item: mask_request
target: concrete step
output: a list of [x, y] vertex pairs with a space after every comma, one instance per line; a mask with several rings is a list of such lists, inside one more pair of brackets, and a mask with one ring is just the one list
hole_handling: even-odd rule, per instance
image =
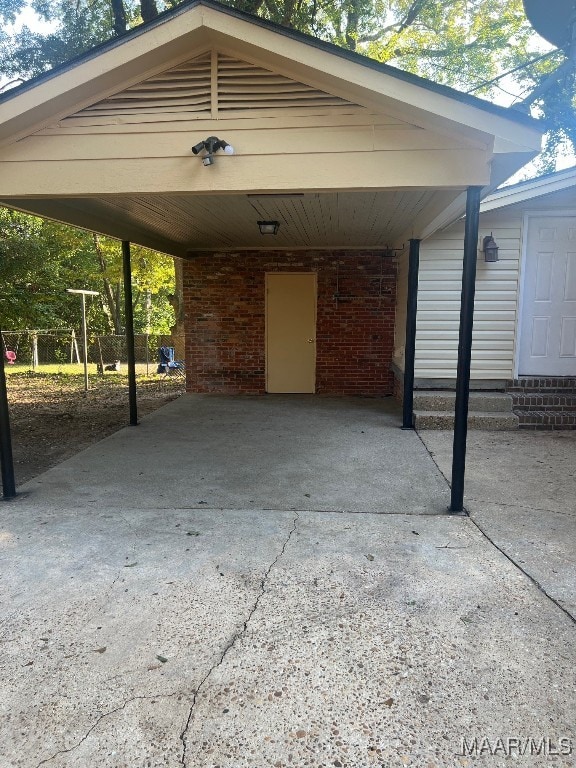
[[532, 410], [528, 411], [519, 411], [517, 414], [519, 421], [518, 428], [525, 430], [572, 430], [576, 429], [576, 411], [535, 411]]
[[[478, 411], [469, 411], [468, 418], [468, 429], [509, 431], [518, 429], [519, 417], [512, 412]], [[418, 430], [452, 430], [454, 425], [454, 414], [445, 410], [414, 411], [413, 418], [414, 427]]]
[[[487, 412], [510, 413], [512, 409], [512, 396], [506, 393], [498, 392], [471, 392], [469, 399], [469, 412]], [[414, 411], [446, 411], [454, 413], [455, 392], [427, 390], [416, 390], [414, 394]]]

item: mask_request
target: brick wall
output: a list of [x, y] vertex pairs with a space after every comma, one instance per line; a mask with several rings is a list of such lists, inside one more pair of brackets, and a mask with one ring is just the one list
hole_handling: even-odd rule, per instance
[[[394, 340], [396, 269], [394, 261], [373, 251], [258, 252], [201, 254], [184, 263], [184, 300], [185, 304], [187, 389], [194, 392], [261, 394], [265, 392], [265, 272], [316, 272], [318, 276], [316, 389], [319, 394], [344, 395], [387, 395], [393, 392], [393, 376], [390, 370]], [[339, 300], [334, 298], [338, 286]]]

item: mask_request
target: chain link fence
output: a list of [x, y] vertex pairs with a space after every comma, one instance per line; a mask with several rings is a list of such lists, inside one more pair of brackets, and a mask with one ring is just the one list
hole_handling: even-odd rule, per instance
[[[38, 330], [4, 331], [2, 335], [2, 345], [6, 363], [24, 367], [33, 370], [56, 366], [63, 370], [70, 365], [82, 364], [84, 359], [83, 337], [73, 329], [56, 329], [54, 330]], [[173, 359], [183, 361], [185, 356], [185, 336], [146, 334], [135, 334], [135, 355], [138, 374], [155, 374], [160, 361], [159, 353], [160, 347], [168, 347], [174, 350]], [[88, 362], [99, 370], [121, 370], [127, 363], [127, 349], [125, 336], [105, 335], [90, 335], [88, 337]]]

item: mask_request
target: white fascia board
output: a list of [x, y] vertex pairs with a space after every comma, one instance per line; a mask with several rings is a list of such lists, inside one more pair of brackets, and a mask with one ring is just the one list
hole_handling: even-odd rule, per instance
[[481, 213], [520, 203], [549, 194], [571, 188], [576, 186], [576, 168], [571, 168], [551, 175], [498, 190], [487, 197], [481, 204]]
[[[495, 155], [492, 160], [492, 168], [490, 184], [482, 189], [482, 195], [486, 197], [480, 206], [480, 214], [491, 209], [485, 207], [486, 200], [490, 200], [494, 196], [492, 191], [537, 154], [533, 153], [515, 153], [508, 155]], [[445, 229], [464, 216], [466, 208], [466, 191], [463, 191], [458, 197], [437, 216], [425, 226], [420, 234], [420, 238], [424, 240], [430, 237], [440, 230]]]

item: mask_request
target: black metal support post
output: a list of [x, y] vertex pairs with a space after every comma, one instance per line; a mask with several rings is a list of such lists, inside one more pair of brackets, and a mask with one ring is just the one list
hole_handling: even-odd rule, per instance
[[409, 263], [407, 297], [405, 347], [404, 377], [403, 386], [403, 420], [402, 429], [413, 429], [413, 401], [416, 330], [419, 259], [420, 239], [409, 239]]
[[127, 348], [129, 391], [129, 399], [130, 425], [138, 425], [137, 408], [135, 362], [135, 354], [134, 333], [131, 270], [130, 242], [126, 241], [122, 241], [124, 287], [125, 307], [125, 331]]
[[[2, 358], [0, 361], [0, 459], [3, 496], [6, 499], [13, 498], [16, 494], [10, 424], [5, 371], [4, 368], [4, 355], [2, 350]], [[2, 332], [0, 328], [0, 340], [2, 337]]]
[[479, 219], [480, 199], [481, 187], [468, 187], [467, 194], [462, 284], [456, 391], [453, 446], [451, 498], [450, 512], [462, 512], [464, 508], [464, 484], [469, 396], [473, 322]]

